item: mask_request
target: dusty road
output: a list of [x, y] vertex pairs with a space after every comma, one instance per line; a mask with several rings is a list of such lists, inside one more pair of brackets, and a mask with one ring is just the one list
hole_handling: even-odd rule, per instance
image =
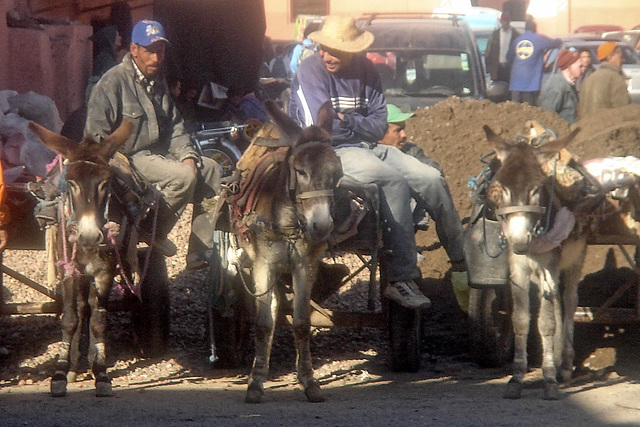
[[[67, 398], [53, 398], [48, 395], [48, 379], [0, 387], [0, 426], [55, 426], [78, 425], [89, 426], [208, 425], [290, 425], [349, 426], [353, 425], [508, 426], [640, 426], [640, 374], [638, 368], [639, 328], [603, 331], [592, 325], [579, 325], [577, 329], [577, 357], [583, 361], [573, 381], [562, 388], [563, 395], [560, 401], [542, 401], [542, 377], [539, 369], [533, 369], [527, 376], [523, 398], [517, 401], [502, 399], [502, 393], [508, 378], [506, 369], [481, 369], [463, 354], [426, 354], [422, 369], [416, 373], [393, 373], [386, 368], [384, 351], [373, 351], [366, 336], [351, 333], [350, 348], [344, 350], [336, 331], [316, 331], [315, 342], [335, 343], [334, 358], [315, 357], [316, 374], [321, 382], [327, 401], [319, 404], [308, 403], [292, 372], [293, 354], [282, 354], [291, 343], [289, 334], [278, 333], [272, 379], [266, 385], [265, 398], [261, 405], [244, 404], [247, 370], [227, 371], [209, 369], [200, 358], [175, 349], [163, 360], [131, 360], [128, 368], [117, 362], [110, 371], [114, 379], [114, 397], [95, 398], [91, 379], [71, 384]], [[426, 330], [424, 341], [441, 339], [442, 330]], [[322, 355], [330, 349], [317, 349], [314, 353]]]

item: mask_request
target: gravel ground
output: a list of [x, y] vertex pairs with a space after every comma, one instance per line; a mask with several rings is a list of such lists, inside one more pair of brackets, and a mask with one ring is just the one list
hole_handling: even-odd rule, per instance
[[[232, 425], [314, 424], [351, 425], [368, 420], [370, 425], [388, 425], [394, 423], [444, 425], [585, 425], [638, 424], [638, 404], [628, 396], [638, 395], [638, 331], [633, 328], [593, 328], [578, 325], [576, 340], [578, 370], [575, 381], [564, 389], [568, 397], [555, 406], [531, 402], [541, 395], [540, 371], [535, 369], [527, 376], [527, 398], [515, 404], [499, 398], [509, 369], [480, 369], [469, 356], [468, 321], [457, 305], [447, 277], [448, 261], [442, 248], [427, 252], [419, 265], [423, 273], [422, 290], [433, 300], [433, 308], [423, 316], [422, 370], [415, 374], [393, 374], [387, 368], [387, 339], [383, 329], [314, 328], [311, 348], [317, 377], [328, 391], [330, 415], [308, 410], [295, 379], [295, 354], [290, 327], [278, 327], [273, 349], [271, 376], [267, 392], [278, 405], [251, 412], [235, 405], [241, 402], [249, 366], [231, 370], [213, 369], [207, 361], [206, 314], [206, 272], [184, 270], [190, 215], [188, 208], [170, 236], [180, 249], [177, 255], [166, 260], [171, 283], [171, 336], [165, 357], [144, 360], [136, 351], [128, 312], [110, 312], [107, 342], [109, 367], [117, 395], [128, 396], [107, 405], [90, 404], [92, 384], [84, 374], [70, 388], [78, 402], [62, 405], [60, 400], [44, 399], [60, 339], [59, 322], [54, 314], [0, 317], [0, 341], [10, 353], [0, 359], [0, 400], [15, 404], [1, 410], [7, 425], [52, 424], [45, 410], [55, 410], [58, 425], [73, 423], [72, 414], [80, 414], [87, 403], [124, 426], [130, 423], [180, 425], [190, 421], [200, 425], [215, 420]], [[560, 123], [554, 115], [536, 108], [509, 103], [499, 104], [451, 99], [419, 113], [407, 126], [411, 139], [443, 165], [456, 204], [462, 217], [468, 215], [469, 200], [465, 182], [480, 170], [479, 155], [488, 153], [480, 126], [485, 122], [503, 136], [510, 136], [527, 118], [538, 118], [546, 127]], [[626, 146], [640, 147], [632, 122], [624, 132], [607, 131], [604, 139], [583, 138], [578, 155], [597, 153], [597, 142], [605, 139], [616, 155], [633, 154]], [[39, 282], [44, 283], [44, 251], [5, 251], [3, 263]], [[355, 310], [366, 306], [366, 278], [363, 274], [352, 287], [345, 287], [325, 303], [329, 308]], [[4, 298], [6, 302], [47, 300], [5, 276]], [[607, 130], [612, 121], [637, 114], [635, 105], [607, 116]], [[433, 229], [417, 234], [418, 244], [432, 246], [438, 240]], [[599, 134], [592, 122], [582, 124], [590, 136]], [[599, 257], [586, 270], [598, 271], [604, 263]], [[75, 424], [100, 425], [97, 421], [77, 417]], [[207, 390], [215, 395], [216, 403], [207, 408]], [[367, 405], [364, 396], [387, 405]], [[352, 258], [337, 260], [350, 266], [357, 265]], [[25, 414], [36, 402], [38, 407], [32, 417]], [[168, 409], [181, 404], [177, 412]], [[569, 132], [566, 127], [557, 133]]]

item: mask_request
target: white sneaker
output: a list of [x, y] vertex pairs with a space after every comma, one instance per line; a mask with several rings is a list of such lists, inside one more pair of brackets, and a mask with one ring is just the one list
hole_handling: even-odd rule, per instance
[[383, 294], [388, 298], [407, 308], [418, 309], [428, 308], [431, 306], [431, 302], [427, 297], [423, 295], [416, 284], [413, 280], [409, 280], [405, 281], [399, 281], [391, 283], [387, 286]]

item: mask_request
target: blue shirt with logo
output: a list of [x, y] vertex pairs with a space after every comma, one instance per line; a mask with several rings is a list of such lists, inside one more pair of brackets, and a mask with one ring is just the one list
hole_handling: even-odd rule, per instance
[[554, 39], [531, 31], [527, 31], [513, 41], [507, 54], [507, 60], [512, 64], [509, 90], [514, 91], [521, 91], [526, 92], [539, 91], [541, 86], [544, 62], [544, 54], [549, 49], [560, 47], [561, 43], [561, 39]]

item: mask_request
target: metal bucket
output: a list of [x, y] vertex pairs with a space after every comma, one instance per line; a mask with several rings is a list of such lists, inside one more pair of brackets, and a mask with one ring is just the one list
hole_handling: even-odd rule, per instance
[[492, 287], [506, 285], [509, 281], [509, 270], [506, 246], [502, 243], [500, 226], [499, 221], [486, 218], [484, 206], [476, 206], [480, 211], [471, 216], [472, 220], [464, 231], [464, 249], [469, 279], [469, 286], [476, 288]]

